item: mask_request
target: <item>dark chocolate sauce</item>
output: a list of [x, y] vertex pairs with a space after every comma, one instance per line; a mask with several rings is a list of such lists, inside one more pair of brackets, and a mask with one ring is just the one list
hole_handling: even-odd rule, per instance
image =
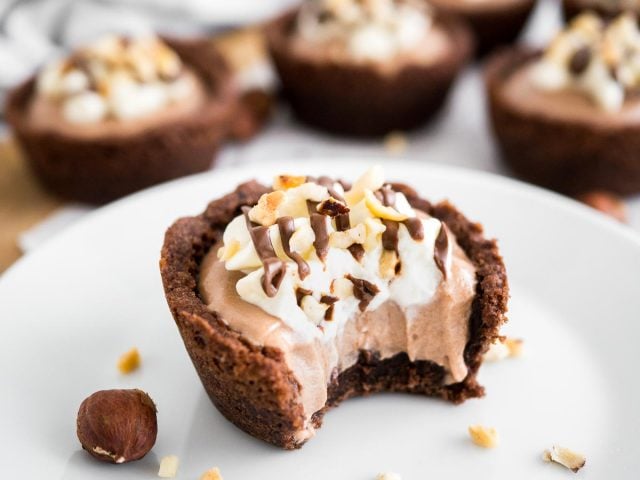
[[285, 262], [279, 259], [275, 253], [269, 234], [268, 227], [257, 225], [250, 221], [248, 213], [250, 208], [245, 205], [242, 209], [254, 247], [264, 267], [264, 274], [262, 278], [262, 286], [265, 293], [269, 298], [275, 296], [283, 279], [286, 268]]
[[334, 305], [339, 299], [336, 297], [329, 295], [322, 295], [320, 302], [329, 306], [325, 312], [324, 317], [324, 321], [331, 321], [333, 318], [334, 309]]
[[350, 274], [345, 277], [353, 283], [353, 292], [356, 299], [360, 300], [359, 305], [360, 311], [365, 311], [367, 307], [373, 299], [379, 292], [379, 288], [374, 284], [366, 280], [354, 277]]
[[296, 262], [298, 269], [299, 278], [302, 280], [307, 277], [310, 272], [310, 268], [308, 264], [298, 252], [291, 251], [290, 244], [290, 239], [295, 230], [294, 218], [290, 216], [283, 216], [285, 217], [278, 218], [276, 222], [278, 226], [284, 252], [290, 258]]
[[302, 287], [298, 287], [295, 292], [296, 296], [296, 301], [298, 306], [301, 306], [302, 299], [306, 296], [311, 295], [312, 291], [308, 289], [306, 289]]
[[399, 223], [396, 221], [384, 219], [382, 221], [385, 226], [385, 230], [382, 234], [382, 244], [384, 249], [386, 250], [398, 252], [398, 237]]
[[406, 227], [411, 237], [414, 241], [420, 241], [424, 239], [424, 228], [421, 219], [416, 217], [406, 219], [402, 222]]
[[315, 236], [313, 244], [317, 255], [321, 261], [325, 261], [329, 248], [329, 236], [327, 226], [327, 221], [324, 215], [317, 213], [312, 213], [310, 216], [310, 224]]
[[434, 260], [438, 268], [441, 272], [445, 281], [447, 278], [447, 274], [446, 265], [448, 253], [449, 242], [447, 229], [444, 223], [441, 221], [441, 227], [437, 237], [435, 241], [434, 248]]

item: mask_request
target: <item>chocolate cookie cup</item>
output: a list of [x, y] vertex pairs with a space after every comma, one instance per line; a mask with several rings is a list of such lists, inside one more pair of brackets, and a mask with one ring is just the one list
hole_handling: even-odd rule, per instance
[[471, 1], [467, 2], [456, 0], [430, 0], [431, 4], [435, 6], [438, 10], [463, 19], [467, 22], [474, 34], [476, 46], [476, 55], [481, 58], [499, 46], [513, 43], [517, 38], [523, 29], [536, 3], [536, 0], [491, 1], [475, 2]]
[[6, 117], [34, 174], [45, 188], [66, 199], [97, 204], [105, 203], [149, 186], [182, 176], [204, 171], [210, 167], [221, 141], [228, 135], [231, 121], [237, 110], [238, 101], [226, 63], [208, 41], [164, 40], [176, 52], [184, 64], [190, 67], [202, 82], [207, 95], [206, 100], [198, 110], [189, 116], [159, 124], [130, 135], [103, 135], [92, 139], [35, 128], [28, 114], [30, 102], [36, 92], [36, 78], [32, 78], [11, 92], [6, 104]]
[[624, 2], [615, 2], [613, 1], [608, 4], [602, 1], [586, 0], [562, 0], [562, 10], [565, 21], [569, 21], [584, 11], [592, 11], [605, 18], [613, 18], [623, 12], [632, 12], [636, 14], [640, 13], [640, 3], [636, 7], [620, 5]]
[[[260, 439], [286, 449], [299, 448], [307, 439], [297, 437], [296, 433], [305, 428], [305, 417], [300, 399], [301, 386], [287, 366], [283, 352], [279, 349], [252, 344], [238, 332], [232, 330], [218, 312], [210, 310], [201, 297], [198, 289], [201, 262], [210, 249], [220, 240], [226, 227], [241, 211], [242, 207], [255, 205], [262, 194], [271, 190], [255, 182], [249, 182], [239, 186], [235, 191], [211, 203], [201, 215], [180, 219], [168, 229], [162, 250], [160, 266], [167, 301], [192, 361], [211, 400], [224, 416], [244, 431]], [[415, 191], [405, 185], [393, 184], [394, 190], [404, 193], [413, 207], [428, 213], [444, 222], [475, 267], [476, 276], [475, 293], [469, 319], [469, 339], [464, 350], [464, 361], [468, 369], [464, 381], [445, 385], [445, 369], [430, 361], [411, 361], [405, 353], [381, 360], [377, 352], [362, 350], [356, 364], [330, 380], [326, 405], [312, 415], [311, 420], [315, 428], [320, 427], [324, 414], [331, 408], [351, 397], [386, 391], [404, 392], [436, 397], [455, 403], [483, 395], [485, 389], [477, 383], [476, 376], [483, 354], [499, 336], [499, 327], [505, 322], [508, 294], [506, 271], [495, 241], [484, 238], [481, 226], [468, 220], [450, 204], [445, 202], [434, 205], [419, 197]]]
[[514, 48], [497, 53], [487, 63], [485, 74], [490, 120], [502, 158], [517, 175], [528, 181], [566, 194], [575, 195], [596, 189], [609, 191], [624, 195], [640, 192], [640, 162], [636, 156], [640, 148], [640, 123], [635, 122], [611, 124], [596, 121], [597, 115], [590, 121], [560, 119], [545, 115], [523, 111], [513, 106], [504, 95], [504, 85], [511, 75], [540, 57], [541, 51], [523, 48]]
[[472, 36], [464, 23], [448, 15], [437, 15], [433, 22], [443, 27], [453, 45], [444, 57], [428, 65], [408, 64], [390, 75], [377, 70], [376, 65], [338, 62], [318, 62], [297, 54], [291, 47], [290, 37], [294, 27], [297, 11], [292, 11], [275, 20], [265, 28], [268, 46], [282, 85], [282, 92], [298, 118], [308, 124], [334, 134], [368, 137], [382, 135], [394, 130], [409, 130], [425, 123], [436, 114], [447, 98], [447, 94], [456, 77], [470, 58], [473, 50]]

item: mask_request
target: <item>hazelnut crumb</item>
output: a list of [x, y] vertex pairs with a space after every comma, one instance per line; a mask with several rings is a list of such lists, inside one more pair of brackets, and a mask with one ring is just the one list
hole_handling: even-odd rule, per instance
[[220, 472], [219, 468], [215, 467], [207, 471], [202, 474], [199, 480], [223, 480], [223, 478]]
[[138, 349], [134, 347], [119, 358], [117, 366], [119, 371], [123, 374], [128, 374], [134, 371], [139, 368], [141, 361], [140, 355]]
[[521, 339], [506, 337], [501, 337], [492, 343], [483, 357], [485, 361], [493, 362], [503, 360], [507, 358], [516, 358], [522, 356], [523, 352], [523, 347], [524, 341]]
[[622, 198], [610, 192], [597, 190], [586, 192], [576, 197], [581, 202], [623, 223], [626, 223], [627, 217], [626, 206]]
[[401, 480], [401, 476], [397, 473], [391, 472], [383, 472], [385, 473], [380, 473], [376, 476], [376, 480]]
[[384, 147], [386, 151], [390, 154], [395, 155], [400, 155], [404, 153], [407, 149], [408, 145], [408, 140], [406, 135], [402, 132], [394, 131], [396, 132], [391, 132], [385, 136], [384, 141]]
[[573, 451], [567, 448], [553, 445], [551, 450], [545, 450], [542, 457], [545, 462], [551, 462], [559, 464], [571, 470], [576, 474], [586, 463], [586, 457], [579, 453]]
[[179, 458], [175, 455], [170, 455], [162, 458], [159, 466], [158, 476], [162, 478], [174, 478], [177, 473], [179, 462]]
[[480, 425], [470, 425], [468, 429], [469, 434], [473, 443], [481, 447], [486, 448], [495, 448], [498, 444], [498, 434], [496, 429], [492, 427], [487, 427]]
[[509, 353], [509, 357], [516, 358], [521, 357], [523, 353], [523, 340], [514, 338], [507, 337], [504, 342], [504, 343], [507, 348]]

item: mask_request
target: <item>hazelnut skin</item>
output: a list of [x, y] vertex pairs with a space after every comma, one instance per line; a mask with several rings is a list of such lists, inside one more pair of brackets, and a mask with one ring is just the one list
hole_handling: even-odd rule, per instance
[[598, 190], [594, 190], [579, 195], [575, 198], [583, 203], [605, 214], [610, 216], [623, 223], [627, 221], [626, 214], [626, 208], [623, 200], [618, 196], [610, 192]]
[[156, 406], [150, 397], [143, 391], [136, 389], [115, 389], [95, 392], [83, 401], [78, 411], [77, 424], [77, 435], [82, 447], [94, 457], [105, 462], [118, 463], [124, 463], [140, 459], [148, 453], [155, 443], [157, 434], [157, 423]]

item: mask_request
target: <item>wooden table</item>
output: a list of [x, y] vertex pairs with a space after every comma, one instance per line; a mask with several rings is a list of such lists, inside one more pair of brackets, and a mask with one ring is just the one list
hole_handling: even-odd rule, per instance
[[13, 142], [9, 139], [2, 139], [0, 143], [0, 273], [9, 267], [21, 254], [17, 241], [20, 234], [42, 220], [62, 205], [60, 201], [46, 193], [37, 183]]

